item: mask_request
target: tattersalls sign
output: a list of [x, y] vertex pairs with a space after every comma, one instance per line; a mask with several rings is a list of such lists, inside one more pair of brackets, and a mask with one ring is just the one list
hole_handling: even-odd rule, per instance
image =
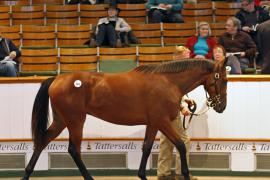
[[[244, 142], [238, 141], [240, 142], [233, 141], [233, 142], [201, 141], [191, 141], [191, 152], [240, 152], [244, 153], [247, 152], [266, 153], [270, 153], [270, 142]], [[142, 141], [82, 141], [82, 151], [85, 152], [128, 152], [141, 151], [142, 147]], [[33, 151], [33, 146], [32, 142], [0, 142], [0, 153], [28, 153]], [[68, 148], [68, 141], [53, 141], [45, 148], [44, 152], [67, 152]], [[155, 141], [153, 145], [152, 152], [158, 152], [159, 148], [159, 141]]]

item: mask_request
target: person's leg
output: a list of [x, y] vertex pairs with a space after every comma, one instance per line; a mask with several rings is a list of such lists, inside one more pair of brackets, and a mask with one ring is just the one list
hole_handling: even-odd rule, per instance
[[[190, 138], [186, 131], [183, 127], [183, 126], [182, 122], [180, 118], [177, 118], [175, 121], [174, 126], [177, 130], [177, 132], [181, 137], [181, 138], [185, 144], [186, 148], [186, 157], [188, 166], [189, 166], [189, 162], [190, 148]], [[181, 172], [181, 161], [179, 161], [180, 157], [179, 151], [176, 151], [175, 168], [175, 179], [173, 180], [182, 180], [184, 178]], [[199, 178], [192, 176], [190, 173], [190, 179], [192, 180], [196, 180]]]
[[152, 10], [154, 11], [150, 11], [149, 14], [149, 23], [158, 23], [162, 22], [163, 18], [163, 13], [158, 10]]
[[16, 65], [12, 62], [6, 61], [8, 62], [1, 63], [0, 61], [0, 76], [12, 77], [16, 77], [17, 75]]
[[228, 60], [226, 65], [231, 67], [230, 75], [231, 74], [242, 74], [239, 60], [237, 60], [239, 59], [235, 56], [232, 55], [228, 57]]
[[168, 21], [171, 23], [184, 23], [184, 21], [182, 15], [179, 13], [170, 13], [166, 16], [168, 16]]
[[110, 47], [114, 47], [112, 48], [116, 47], [117, 35], [117, 34], [113, 25], [112, 24], [108, 24], [107, 27], [106, 32], [109, 42]]
[[171, 166], [173, 158], [173, 150], [174, 146], [173, 145], [170, 141], [165, 135], [161, 134], [160, 139], [160, 146], [158, 158], [157, 171], [157, 175], [160, 176], [170, 176], [171, 172]]
[[102, 24], [98, 26], [98, 31], [96, 35], [96, 44], [98, 47], [102, 47], [101, 46], [103, 43], [105, 36], [106, 30], [106, 26], [108, 25], [104, 24]]
[[244, 58], [239, 58], [240, 67], [242, 71], [248, 68], [250, 63], [249, 60], [250, 59]]
[[173, 150], [174, 146], [173, 145], [170, 141], [165, 135], [161, 134], [160, 139], [160, 145], [158, 158], [157, 171], [157, 175], [159, 179], [165, 179], [166, 177], [168, 178], [171, 174], [171, 166], [173, 158]]

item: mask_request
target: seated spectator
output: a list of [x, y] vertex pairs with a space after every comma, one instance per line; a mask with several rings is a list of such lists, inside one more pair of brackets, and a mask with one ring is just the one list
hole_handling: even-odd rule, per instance
[[[216, 61], [223, 61], [226, 57], [226, 51], [222, 45], [216, 45], [213, 49], [213, 60]], [[228, 74], [230, 74], [231, 68], [230, 66], [226, 66], [227, 75]]]
[[187, 39], [186, 46], [187, 47], [191, 50], [191, 56], [192, 58], [211, 59], [212, 57], [213, 48], [216, 44], [216, 40], [214, 38], [210, 37], [211, 33], [211, 31], [209, 23], [205, 22], [200, 22], [198, 25], [197, 29], [198, 35], [194, 36], [191, 37]]
[[223, 61], [226, 57], [226, 51], [222, 45], [216, 45], [213, 49], [213, 60], [216, 61]]
[[18, 58], [21, 54], [18, 48], [14, 45], [10, 39], [3, 38], [0, 30], [0, 76], [12, 77], [16, 77], [17, 75], [17, 70]]
[[270, 74], [270, 49], [269, 51], [270, 43], [270, 20], [267, 21], [263, 23], [258, 26], [258, 46], [259, 52], [261, 56], [262, 60], [262, 74]]
[[226, 32], [220, 37], [218, 41], [225, 49], [228, 55], [228, 60], [227, 65], [231, 66], [231, 74], [242, 74], [242, 71], [249, 67], [250, 61], [255, 58], [256, 49], [256, 45], [248, 34], [242, 31], [241, 30], [241, 23], [238, 19], [234, 17], [230, 17], [226, 22]]
[[146, 8], [150, 11], [148, 12], [149, 22], [152, 23], [158, 23], [162, 22], [167, 23], [182, 23], [184, 22], [182, 17], [180, 13], [183, 7], [183, 0], [148, 0], [147, 4], [146, 2]]
[[[93, 38], [90, 42], [90, 47], [94, 47], [97, 46], [99, 47], [108, 45], [111, 47], [122, 47], [121, 39], [126, 40], [125, 36], [129, 33], [130, 35], [131, 28], [127, 22], [122, 18], [118, 17], [118, 12], [119, 14], [120, 9], [115, 7], [116, 6], [110, 6], [108, 9], [108, 17], [106, 17], [99, 19]], [[86, 42], [87, 43], [90, 41]]]
[[242, 9], [238, 12], [237, 12], [236, 16], [241, 22], [242, 30], [246, 32], [252, 37], [253, 41], [257, 44], [257, 34], [256, 27], [261, 23], [269, 19], [269, 12], [265, 11], [262, 7], [258, 6], [255, 7], [254, 1], [252, 0], [242, 0], [241, 6], [242, 4]]

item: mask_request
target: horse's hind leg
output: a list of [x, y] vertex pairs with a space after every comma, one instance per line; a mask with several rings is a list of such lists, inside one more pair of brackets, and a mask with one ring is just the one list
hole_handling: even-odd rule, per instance
[[46, 133], [43, 138], [42, 142], [43, 142], [41, 147], [35, 147], [33, 154], [26, 168], [25, 169], [25, 173], [22, 179], [23, 180], [28, 180], [32, 172], [41, 153], [46, 146], [55, 138], [60, 134], [65, 127], [64, 123], [60, 120], [58, 118], [54, 112], [53, 118], [54, 120], [46, 132]]
[[[83, 127], [85, 120], [85, 116], [82, 118], [76, 119], [76, 118], [72, 121], [69, 122], [73, 122], [68, 125], [69, 135], [69, 144], [68, 151], [71, 156], [76, 164], [85, 180], [94, 180], [91, 176], [89, 172], [87, 170], [82, 160], [81, 159], [81, 147], [82, 135]], [[73, 123], [74, 122], [76, 123], [73, 124]]]
[[139, 177], [143, 180], [147, 180], [145, 173], [146, 166], [149, 155], [150, 155], [154, 140], [156, 136], [158, 129], [150, 126], [149, 124], [146, 129], [146, 132], [144, 141], [142, 150], [143, 152], [139, 169], [138, 174]]
[[184, 143], [180, 136], [176, 133], [172, 126], [172, 122], [170, 121], [162, 123], [162, 125], [159, 130], [173, 143], [179, 152], [180, 153], [181, 163], [181, 171], [185, 178], [185, 180], [190, 180], [189, 173], [189, 171], [187, 163], [186, 152], [186, 148]]

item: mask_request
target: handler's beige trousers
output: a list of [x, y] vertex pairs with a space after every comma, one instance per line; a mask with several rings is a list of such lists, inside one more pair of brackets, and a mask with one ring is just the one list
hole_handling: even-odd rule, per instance
[[[160, 147], [158, 159], [157, 171], [157, 175], [160, 176], [169, 176], [171, 173], [171, 168], [173, 157], [173, 152], [174, 146], [167, 138], [167, 137], [162, 134], [161, 133], [160, 142]], [[187, 133], [184, 129], [182, 125], [182, 121], [180, 120], [180, 116], [173, 121], [173, 126], [177, 134], [180, 135], [182, 140], [184, 141], [186, 147], [186, 151], [187, 161], [189, 165], [189, 155], [190, 143], [190, 139]], [[176, 161], [175, 170], [175, 174], [179, 175], [181, 174], [181, 170], [180, 157], [179, 153], [176, 149], [176, 158], [175, 163]]]

